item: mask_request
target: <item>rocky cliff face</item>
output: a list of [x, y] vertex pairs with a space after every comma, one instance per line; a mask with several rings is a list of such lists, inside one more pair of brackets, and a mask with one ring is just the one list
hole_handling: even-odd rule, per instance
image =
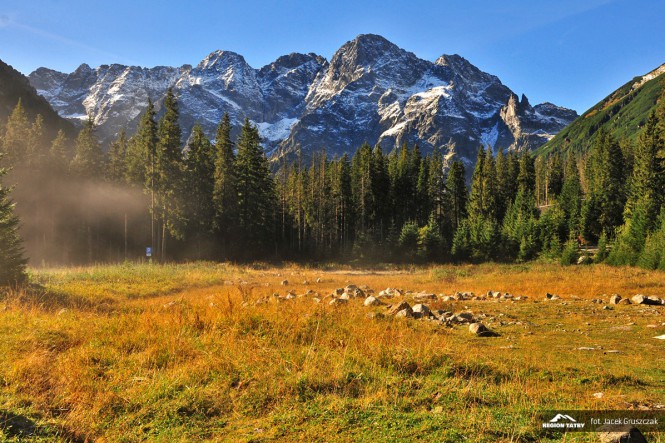
[[362, 143], [381, 144], [386, 151], [404, 143], [418, 143], [424, 152], [439, 148], [450, 158], [460, 158], [472, 165], [480, 144], [488, 144], [495, 148], [518, 150], [537, 148], [577, 117], [576, 112], [547, 103], [532, 107], [524, 96], [521, 100], [495, 76], [483, 72], [459, 55], [444, 55], [433, 63], [419, 58], [377, 35], [362, 35], [340, 47], [329, 62], [314, 54], [292, 54], [281, 57], [260, 69], [251, 68], [241, 55], [227, 51], [214, 51], [196, 66], [143, 68], [114, 65], [92, 69], [85, 64], [69, 75], [42, 68], [30, 74], [30, 82], [62, 116], [73, 120], [82, 119], [91, 114], [100, 128], [100, 136], [108, 142], [124, 126], [132, 133], [150, 97], [159, 107], [167, 89], [172, 86], [179, 99], [182, 126], [186, 137], [195, 122], [200, 122], [211, 137], [224, 112], [228, 112], [237, 127], [247, 117], [259, 127], [266, 149], [274, 156], [289, 155], [299, 148], [306, 155], [325, 148], [332, 156], [355, 151]]

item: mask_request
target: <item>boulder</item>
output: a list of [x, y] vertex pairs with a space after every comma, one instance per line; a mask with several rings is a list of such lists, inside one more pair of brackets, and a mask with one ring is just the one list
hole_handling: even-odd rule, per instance
[[437, 300], [437, 298], [436, 294], [424, 292], [422, 292], [413, 295], [413, 300], [418, 302], [433, 301]]
[[500, 335], [490, 330], [484, 325], [481, 323], [473, 323], [469, 325], [469, 332], [481, 337], [495, 337]]
[[378, 296], [380, 297], [391, 298], [397, 296], [402, 296], [402, 292], [400, 290], [393, 288], [387, 288], [379, 292]]
[[403, 310], [407, 310], [412, 316], [412, 309], [410, 305], [406, 301], [402, 301], [402, 302], [396, 305], [394, 305], [390, 306], [387, 312], [388, 315], [393, 315], [393, 316], [397, 314]]
[[632, 303], [636, 304], [653, 305], [661, 305], [662, 303], [661, 299], [657, 297], [652, 296], [648, 297], [644, 295], [638, 294], [631, 298]]
[[605, 443], [647, 443], [647, 441], [641, 432], [637, 428], [628, 426], [605, 425], [597, 428], [597, 434], [600, 442]]
[[591, 257], [587, 255], [583, 255], [578, 258], [577, 263], [579, 265], [584, 265], [591, 264], [593, 261]]
[[339, 305], [340, 305], [348, 303], [348, 299], [337, 298], [333, 298], [329, 303], [329, 305], [334, 305], [332, 306]]
[[375, 297], [371, 296], [370, 296], [366, 298], [364, 302], [364, 306], [378, 306], [383, 305], [385, 304]]
[[426, 305], [422, 304], [417, 304], [412, 307], [412, 310], [415, 318], [420, 318], [433, 316], [431, 311]]
[[396, 319], [397, 318], [410, 318], [414, 317], [413, 311], [410, 309], [403, 309], [399, 311], [395, 314]]
[[619, 304], [619, 303], [622, 299], [621, 295], [618, 294], [614, 294], [610, 297], [609, 302], [611, 304], [615, 304], [613, 305]]
[[619, 300], [619, 304], [629, 305], [632, 304], [631, 300], [627, 298], [621, 298], [623, 299]]

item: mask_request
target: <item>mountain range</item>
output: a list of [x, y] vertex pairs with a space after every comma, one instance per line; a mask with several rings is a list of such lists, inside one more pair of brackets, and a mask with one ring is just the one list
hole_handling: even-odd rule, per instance
[[84, 64], [71, 73], [63, 73], [41, 67], [29, 75], [30, 82], [61, 116], [78, 123], [90, 114], [98, 126], [100, 138], [107, 143], [124, 127], [132, 134], [150, 97], [159, 109], [168, 88], [172, 87], [179, 101], [181, 123], [185, 139], [195, 122], [199, 122], [211, 137], [223, 114], [227, 111], [236, 130], [246, 117], [258, 126], [267, 152], [274, 157], [289, 155], [300, 149], [305, 156], [325, 148], [331, 156], [354, 152], [362, 143], [381, 144], [386, 151], [404, 143], [417, 143], [424, 152], [439, 149], [449, 158], [459, 158], [472, 166], [480, 144], [508, 150], [532, 150], [540, 147], [577, 117], [575, 111], [547, 103], [532, 106], [524, 95], [520, 98], [495, 76], [484, 72], [459, 55], [443, 55], [434, 62], [424, 60], [377, 35], [359, 35], [343, 45], [329, 61], [316, 54], [288, 54], [259, 69], [252, 68], [241, 55], [228, 51], [214, 51], [196, 66], [146, 68], [113, 64], [92, 68]]

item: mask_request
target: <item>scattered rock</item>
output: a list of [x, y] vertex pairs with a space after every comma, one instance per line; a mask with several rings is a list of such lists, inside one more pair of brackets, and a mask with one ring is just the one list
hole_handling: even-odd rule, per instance
[[615, 425], [606, 425], [598, 428], [597, 431], [600, 442], [605, 443], [647, 443], [647, 441], [641, 432], [637, 428], [628, 426], [623, 427]]
[[436, 294], [430, 293], [422, 292], [413, 295], [413, 300], [419, 302], [429, 301], [433, 301], [437, 300], [437, 298]]
[[363, 304], [365, 305], [363, 306], [378, 306], [386, 304], [380, 301], [380, 300], [373, 296], [368, 296], [365, 300]]
[[422, 304], [417, 304], [412, 307], [412, 310], [415, 318], [421, 318], [433, 316], [431, 311], [426, 305]]
[[610, 304], [617, 305], [622, 299], [621, 295], [617, 294], [614, 294], [610, 297], [609, 302]]
[[395, 314], [396, 319], [397, 318], [413, 318], [414, 316], [413, 311], [410, 309], [403, 309], [399, 311]]
[[397, 314], [401, 311], [403, 310], [407, 310], [412, 316], [412, 309], [410, 305], [406, 301], [402, 301], [402, 302], [396, 305], [394, 305], [390, 306], [387, 312], [388, 315], [393, 315], [393, 316]]
[[577, 263], [579, 265], [584, 265], [591, 264], [593, 261], [591, 257], [586, 255], [583, 255], [578, 258]]
[[287, 286], [289, 284], [288, 280], [283, 280], [281, 283], [282, 286]]
[[665, 340], [665, 335], [662, 335], [654, 337], [656, 339]]
[[316, 279], [316, 283], [321, 283], [322, 281], [322, 280], [320, 277]]
[[333, 298], [329, 303], [329, 305], [339, 305], [348, 303], [348, 299], [337, 298]]
[[652, 296], [648, 297], [644, 295], [638, 294], [631, 298], [632, 303], [636, 304], [653, 305], [661, 305], [662, 303], [661, 299], [658, 297]]
[[308, 285], [311, 283], [307, 280], [304, 280], [302, 284], [304, 285]]
[[401, 291], [397, 289], [393, 288], [387, 288], [379, 292], [378, 297], [391, 298], [397, 296], [401, 296], [403, 295]]
[[624, 298], [619, 301], [619, 304], [628, 305], [632, 304], [631, 300], [627, 298]]
[[469, 325], [469, 332], [481, 337], [495, 337], [500, 335], [490, 330], [484, 325], [481, 323], [473, 323]]
[[546, 300], [558, 300], [562, 298], [555, 294], [546, 293]]

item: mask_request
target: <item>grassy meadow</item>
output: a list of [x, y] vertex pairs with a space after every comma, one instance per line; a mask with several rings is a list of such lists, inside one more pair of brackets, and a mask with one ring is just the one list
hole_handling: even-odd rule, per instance
[[[611, 293], [665, 296], [665, 273], [629, 268], [616, 268], [600, 265], [562, 268], [554, 264], [452, 266], [363, 270], [341, 267], [253, 266], [197, 263], [177, 265], [121, 265], [65, 269], [31, 270], [32, 288], [0, 294], [0, 441], [190, 442], [195, 441], [250, 442], [291, 441], [318, 442], [436, 441], [441, 442], [597, 442], [595, 433], [546, 434], [538, 430], [534, 416], [543, 409], [624, 409], [653, 408], [665, 405], [665, 343], [652, 337], [665, 333], [665, 306], [619, 305], [604, 309]], [[501, 336], [493, 338], [472, 336], [465, 325], [446, 327], [431, 321], [368, 315], [386, 307], [364, 307], [362, 298], [332, 306], [324, 296], [347, 284], [366, 285], [377, 292], [388, 287], [445, 294], [468, 290], [480, 295], [490, 290], [528, 296], [526, 301], [483, 300], [430, 303], [430, 307], [485, 316], [483, 322]], [[322, 302], [314, 303], [312, 294], [280, 302], [272, 293], [284, 295], [290, 290], [299, 295], [311, 290], [321, 294]], [[547, 292], [561, 295], [561, 300], [544, 301]], [[651, 435], [649, 442], [665, 442], [665, 435]]]

